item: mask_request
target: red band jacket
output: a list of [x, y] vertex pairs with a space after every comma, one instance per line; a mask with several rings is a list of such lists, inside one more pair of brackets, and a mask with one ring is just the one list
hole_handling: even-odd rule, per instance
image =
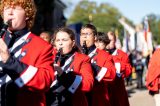
[[92, 102], [91, 100], [91, 102], [92, 106], [110, 106], [110, 104], [108, 94], [108, 83], [112, 82], [114, 79], [116, 75], [116, 71], [113, 63], [112, 56], [108, 53], [103, 50], [95, 49], [88, 55], [91, 57], [91, 62], [94, 73], [95, 81], [93, 89], [91, 93]]
[[111, 83], [110, 83], [108, 87], [109, 91], [109, 95], [110, 101], [112, 106], [129, 106], [128, 96], [126, 91], [124, 82], [124, 78], [128, 77], [131, 73], [132, 68], [130, 62], [129, 64], [129, 59], [127, 54], [122, 51], [118, 49], [114, 49], [116, 50], [112, 53], [113, 60], [115, 65], [116, 71], [116, 76], [115, 80]]
[[45, 98], [45, 92], [49, 89], [52, 82], [54, 78], [54, 71], [52, 66], [53, 62], [52, 55], [52, 46], [37, 36], [29, 32], [27, 32], [23, 35], [18, 37], [17, 41], [15, 41], [11, 46], [9, 43], [10, 36], [6, 34], [3, 38], [9, 48], [10, 54], [11, 55], [7, 62], [5, 64], [1, 62], [0, 63], [1, 72], [0, 75], [0, 80], [2, 81], [1, 86], [1, 105], [4, 106], [8, 105], [11, 106], [44, 106], [46, 105]]
[[113, 60], [115, 65], [116, 71], [117, 76], [124, 78], [128, 77], [131, 73], [132, 71], [132, 69], [131, 65], [129, 61], [128, 55], [124, 52], [118, 49], [116, 49], [112, 54]]
[[61, 76], [59, 76], [55, 74], [56, 80], [54, 80], [51, 86], [50, 92], [47, 95], [47, 104], [52, 105], [54, 105], [56, 100], [56, 95], [58, 98], [58, 105], [65, 106], [88, 106], [88, 103], [86, 98], [85, 93], [90, 91], [92, 89], [93, 85], [93, 80], [94, 82], [92, 70], [90, 62], [90, 58], [86, 55], [76, 52], [74, 52], [70, 57], [66, 59], [64, 65], [61, 66], [63, 73]]
[[158, 92], [160, 88], [160, 58], [159, 60], [160, 53], [160, 49], [157, 49], [152, 56], [149, 62], [148, 69], [148, 71], [146, 79], [146, 86], [149, 90], [153, 91]]

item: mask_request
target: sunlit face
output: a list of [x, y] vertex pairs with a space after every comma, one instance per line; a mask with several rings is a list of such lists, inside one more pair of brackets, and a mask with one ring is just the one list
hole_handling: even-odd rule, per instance
[[43, 33], [40, 34], [40, 37], [45, 40], [45, 41], [50, 42], [50, 38], [51, 39], [49, 34], [43, 32]]
[[110, 42], [106, 47], [107, 49], [111, 49], [115, 48], [115, 41], [116, 43], [114, 36], [109, 34], [108, 33], [108, 37], [110, 41]]
[[11, 27], [9, 28], [11, 31], [23, 29], [26, 25], [26, 18], [27, 20], [25, 12], [23, 8], [19, 6], [5, 6], [3, 12], [4, 17], [2, 18], [4, 18], [4, 22], [8, 22], [6, 21], [11, 20]]
[[106, 48], [106, 44], [104, 42], [100, 41], [96, 41], [95, 43], [96, 47], [97, 48], [101, 50], [104, 50]]
[[55, 45], [58, 51], [61, 47], [63, 51], [62, 50], [62, 54], [66, 54], [70, 52], [71, 52], [71, 51], [73, 48], [75, 44], [75, 42], [73, 39], [72, 41], [68, 33], [64, 32], [59, 32], [55, 35], [56, 37], [56, 38], [54, 42]]
[[80, 43], [82, 47], [84, 41], [86, 41], [86, 46], [88, 47], [92, 47], [90, 46], [94, 45], [95, 39], [95, 37], [92, 30], [89, 28], [83, 28], [85, 29], [81, 29], [80, 39]]

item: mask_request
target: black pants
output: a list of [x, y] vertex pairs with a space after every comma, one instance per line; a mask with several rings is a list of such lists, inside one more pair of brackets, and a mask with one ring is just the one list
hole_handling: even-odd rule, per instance
[[143, 79], [142, 81], [143, 73], [143, 69], [139, 70], [136, 70], [137, 80], [137, 88], [142, 88], [143, 86]]

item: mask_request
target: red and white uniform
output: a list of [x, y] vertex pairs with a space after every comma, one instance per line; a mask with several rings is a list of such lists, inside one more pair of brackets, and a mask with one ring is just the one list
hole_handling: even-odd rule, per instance
[[112, 56], [108, 53], [103, 50], [95, 49], [88, 55], [91, 57], [91, 62], [93, 70], [95, 74], [94, 73], [95, 81], [94, 86], [92, 91], [91, 94], [92, 101], [91, 101], [92, 106], [110, 106], [108, 91], [108, 83], [114, 80], [114, 79], [116, 75], [116, 71], [114, 65], [112, 61]]
[[[49, 89], [52, 82], [54, 78], [54, 71], [52, 66], [53, 62], [52, 55], [52, 46], [40, 38], [29, 32], [26, 33], [26, 34], [21, 37], [15, 42], [11, 48], [9, 48], [11, 55], [6, 64], [4, 64], [0, 62], [1, 69], [3, 73], [0, 73], [1, 87], [1, 93], [7, 94], [2, 96], [1, 97], [1, 105], [4, 106], [8, 105], [21, 106], [44, 106], [46, 105], [45, 98], [45, 92]], [[3, 39], [5, 40], [5, 37], [8, 37], [4, 35]]]
[[[61, 96], [57, 98], [61, 98], [57, 101], [59, 102], [58, 105], [65, 106], [88, 106], [87, 97], [86, 99], [85, 93], [90, 91], [92, 89], [94, 80], [91, 66], [90, 62], [90, 58], [86, 55], [76, 52], [73, 53], [73, 54], [69, 56], [70, 57], [66, 59], [64, 65], [60, 67], [63, 71], [63, 74], [60, 76], [54, 75], [58, 78], [55, 80], [54, 80], [51, 86], [50, 92], [47, 98], [48, 100], [47, 101], [51, 102], [46, 104], [53, 105], [54, 105], [55, 101], [55, 97], [53, 95], [60, 94]], [[53, 98], [51, 97], [53, 96]]]
[[128, 77], [131, 73], [132, 68], [129, 62], [129, 59], [127, 54], [122, 51], [118, 49], [114, 49], [116, 50], [112, 53], [113, 60], [116, 68], [116, 73], [117, 75], [114, 81], [110, 84], [109, 83], [108, 89], [109, 87], [109, 93], [110, 101], [112, 106], [129, 106], [128, 96], [126, 91], [124, 82], [124, 78]]

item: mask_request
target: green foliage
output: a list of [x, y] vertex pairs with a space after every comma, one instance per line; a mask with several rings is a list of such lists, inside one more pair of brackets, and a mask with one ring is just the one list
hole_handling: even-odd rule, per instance
[[[119, 35], [120, 40], [122, 40], [123, 36], [123, 28], [118, 21], [122, 16], [122, 15], [118, 10], [118, 9], [114, 7], [107, 3], [102, 3], [104, 4], [97, 5], [96, 2], [92, 2], [85, 0], [83, 0], [77, 5], [73, 13], [69, 19], [68, 18], [67, 24], [71, 24], [79, 22], [82, 22], [84, 24], [91, 22], [96, 26], [98, 31], [101, 31], [106, 32], [112, 30], [110, 31], [114, 31], [118, 29]], [[159, 17], [153, 14], [149, 14], [151, 15], [148, 15], [150, 22], [151, 30], [153, 34], [153, 39], [156, 43], [160, 44], [160, 18], [157, 18]], [[127, 23], [128, 23], [133, 26], [134, 26], [132, 22], [126, 18], [125, 18]]]
[[153, 35], [153, 37], [154, 43], [159, 44], [160, 44], [160, 38], [159, 40], [160, 36], [160, 17], [159, 17], [154, 14], [149, 14], [151, 15], [148, 15], [150, 27], [151, 31]]
[[91, 22], [90, 21], [97, 27], [98, 31], [102, 31], [106, 32], [110, 30], [114, 31], [116, 29], [122, 29], [121, 25], [119, 24], [118, 19], [122, 16], [120, 12], [115, 8], [110, 5], [111, 4], [104, 3], [100, 5], [97, 5], [96, 2], [91, 2], [84, 0], [86, 1], [82, 1], [78, 4], [70, 18], [68, 20], [67, 24], [70, 24], [78, 22], [82, 22], [84, 24]]

